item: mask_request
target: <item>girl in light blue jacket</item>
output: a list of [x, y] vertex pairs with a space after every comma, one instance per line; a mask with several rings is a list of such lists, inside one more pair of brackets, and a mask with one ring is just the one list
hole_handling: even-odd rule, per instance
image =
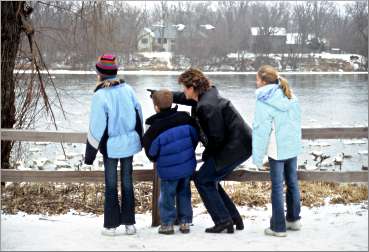
[[[256, 105], [253, 125], [252, 146], [252, 151], [253, 163], [262, 168], [264, 156], [268, 155], [272, 185], [272, 215], [269, 228], [265, 229], [265, 234], [281, 237], [287, 236], [286, 229], [298, 230], [301, 228], [300, 219], [300, 195], [297, 174], [297, 157], [301, 150], [301, 118], [300, 107], [297, 98], [290, 89], [287, 81], [279, 76], [277, 71], [272, 66], [264, 65], [258, 71], [256, 75], [256, 82], [257, 86], [256, 95]], [[286, 195], [287, 213], [285, 219], [284, 212], [283, 185], [285, 179], [287, 187]]]
[[[121, 224], [125, 225], [125, 232], [128, 234], [135, 234], [136, 230], [134, 226], [135, 222], [135, 213], [134, 194], [132, 176], [132, 169], [133, 155], [141, 151], [142, 125], [142, 112], [141, 107], [132, 88], [122, 80], [117, 77], [118, 67], [116, 57], [110, 54], [106, 54], [101, 56], [96, 64], [96, 68], [98, 83], [94, 91], [91, 104], [90, 120], [86, 146], [85, 159], [86, 164], [92, 165], [96, 157], [98, 150], [102, 153], [104, 162], [105, 176], [104, 228], [102, 234], [111, 236], [118, 235], [122, 232], [117, 229]], [[117, 179], [117, 165], [120, 161], [121, 187], [121, 207], [118, 200]]]

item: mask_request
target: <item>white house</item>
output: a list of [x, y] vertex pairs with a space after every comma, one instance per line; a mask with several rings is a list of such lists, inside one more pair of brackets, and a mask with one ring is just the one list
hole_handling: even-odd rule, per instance
[[175, 25], [170, 23], [164, 24], [161, 22], [153, 25], [149, 28], [145, 28], [140, 34], [138, 44], [138, 51], [162, 51], [171, 52], [174, 50], [177, 34], [177, 32], [182, 32], [185, 26], [183, 25]]
[[138, 51], [143, 52], [149, 52], [153, 51], [153, 47], [155, 40], [155, 34], [152, 30], [148, 28], [144, 28], [139, 35], [138, 45], [137, 47]]

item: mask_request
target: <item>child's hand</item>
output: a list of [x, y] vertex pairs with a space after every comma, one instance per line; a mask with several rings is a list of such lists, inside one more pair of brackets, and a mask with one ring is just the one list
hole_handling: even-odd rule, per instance
[[152, 98], [152, 96], [157, 90], [152, 89], [148, 89], [146, 90], [150, 92], [150, 98]]

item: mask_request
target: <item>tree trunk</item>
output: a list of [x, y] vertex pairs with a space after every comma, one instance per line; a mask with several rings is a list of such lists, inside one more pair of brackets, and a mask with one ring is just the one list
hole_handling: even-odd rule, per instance
[[[20, 2], [2, 1], [1, 4], [1, 128], [12, 128], [15, 122], [15, 85], [13, 73], [14, 67], [20, 41], [20, 35], [22, 31], [21, 15], [20, 14], [24, 9], [24, 1]], [[9, 161], [10, 155], [13, 143], [9, 141], [1, 141], [1, 168], [10, 168]]]

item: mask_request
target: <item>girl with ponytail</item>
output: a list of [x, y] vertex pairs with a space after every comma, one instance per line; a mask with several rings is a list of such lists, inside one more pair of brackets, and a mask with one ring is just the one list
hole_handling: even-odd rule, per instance
[[[256, 105], [253, 125], [252, 142], [252, 153], [253, 161], [258, 167], [262, 167], [264, 156], [268, 155], [270, 167], [270, 174], [272, 185], [272, 215], [269, 228], [265, 229], [265, 234], [281, 237], [287, 236], [286, 229], [298, 230], [301, 228], [300, 217], [300, 195], [297, 174], [297, 158], [301, 149], [301, 124], [300, 107], [297, 98], [292, 92], [288, 84], [287, 80], [279, 76], [278, 72], [271, 66], [265, 65], [260, 67], [256, 75]], [[286, 195], [287, 213], [285, 218], [284, 212], [283, 185], [285, 179], [287, 187]]]

